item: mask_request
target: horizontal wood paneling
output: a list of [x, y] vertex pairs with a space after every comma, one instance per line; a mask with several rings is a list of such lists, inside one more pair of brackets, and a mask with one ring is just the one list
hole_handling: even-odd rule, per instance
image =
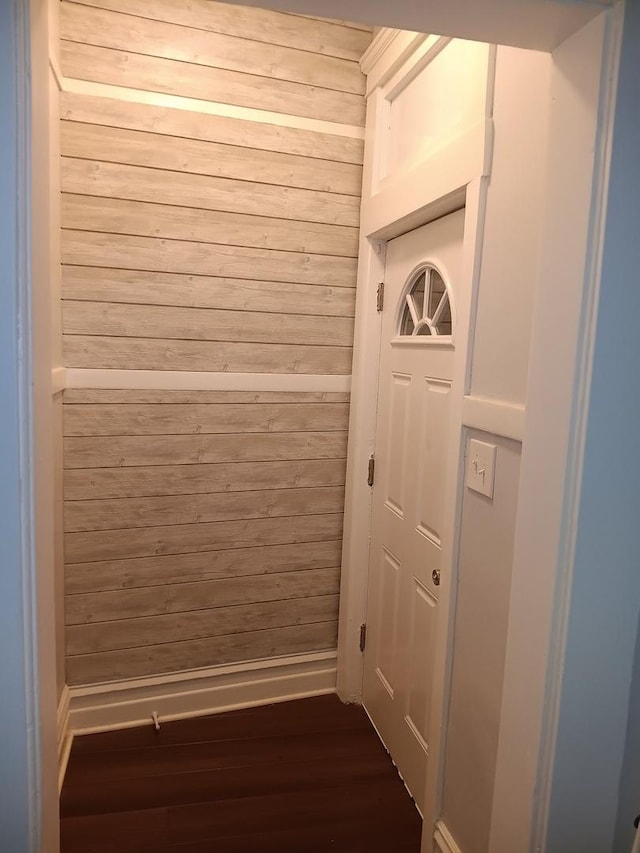
[[342, 347], [265, 344], [228, 343], [69, 335], [63, 337], [63, 357], [68, 367], [118, 369], [206, 371], [239, 373], [248, 372], [261, 373], [347, 375], [351, 372], [351, 349]]
[[108, 499], [95, 499], [84, 501], [70, 501], [65, 503], [65, 529], [70, 532], [157, 527], [170, 524], [181, 525], [255, 518], [341, 512], [343, 508], [344, 492], [342, 487], [314, 487], [308, 488], [253, 490], [249, 491], [206, 494]]
[[67, 596], [67, 625], [89, 624], [117, 619], [135, 618], [172, 613], [180, 613], [259, 602], [287, 600], [308, 597], [313, 594], [332, 595], [338, 592], [339, 568], [323, 568], [300, 571], [233, 578], [192, 583], [183, 583], [173, 586], [161, 586]]
[[[364, 82], [357, 61], [370, 39], [370, 32], [344, 24], [199, 0], [63, 0], [61, 26], [63, 75], [110, 85], [111, 96], [61, 93], [63, 319], [65, 365], [71, 368], [348, 375], [351, 364], [363, 140], [338, 134], [364, 124]], [[316, 393], [77, 390], [65, 393], [65, 541], [69, 683], [84, 684], [335, 647], [349, 395]], [[206, 101], [273, 112], [340, 123], [334, 134], [217, 115], [226, 110]], [[141, 102], [161, 99], [141, 92], [175, 95], [171, 108]]]
[[214, 31], [194, 28], [191, 24], [198, 21], [197, 13], [192, 9], [188, 29], [156, 19], [126, 14], [127, 6], [119, 12], [61, 0], [60, 31], [62, 40], [126, 51], [135, 48], [135, 52], [144, 55], [177, 60], [186, 64], [194, 64], [234, 71], [274, 80], [297, 82], [345, 93], [364, 94], [365, 80], [357, 61], [343, 59], [309, 51], [251, 40], [238, 31], [231, 36]]
[[67, 563], [99, 561], [220, 550], [272, 544], [283, 544], [301, 541], [322, 541], [339, 537], [342, 532], [342, 513], [330, 514], [325, 513], [321, 515], [298, 515], [291, 517], [254, 519], [125, 530], [111, 531], [73, 532], [65, 534], [65, 554]]
[[[362, 174], [361, 167], [345, 163], [334, 164], [314, 158], [297, 156], [255, 148], [249, 149], [231, 144], [166, 136], [160, 134], [64, 120], [61, 124], [61, 152], [63, 156], [150, 167], [195, 174], [274, 184], [348, 195], [360, 197]], [[261, 143], [257, 135], [255, 144]]]
[[76, 158], [63, 157], [61, 167], [62, 191], [71, 193], [142, 201], [209, 210], [216, 210], [301, 221], [333, 224], [353, 227], [359, 225], [359, 200], [356, 196], [271, 184], [137, 166]]
[[83, 0], [84, 5], [124, 12], [144, 18], [187, 26], [261, 42], [271, 45], [280, 45], [310, 52], [359, 61], [371, 42], [371, 27], [353, 30], [352, 25], [318, 19], [309, 19], [284, 13], [205, 0], [190, 0], [188, 6], [181, 0], [159, 0], [155, 3], [148, 0]]
[[260, 631], [251, 631], [203, 639], [76, 656], [67, 656], [66, 666], [67, 680], [70, 685], [96, 683], [133, 677], [238, 662], [335, 648], [337, 640], [337, 621], [298, 625]]
[[65, 467], [72, 469], [151, 466], [164, 465], [187, 465], [226, 462], [253, 462], [306, 459], [346, 458], [347, 433], [339, 431], [321, 432], [260, 434], [243, 433], [226, 435], [144, 436], [107, 436], [69, 437], [64, 439]]
[[70, 408], [67, 412], [64, 429], [66, 436], [131, 435], [158, 434], [162, 435], [228, 433], [302, 432], [346, 430], [348, 421], [348, 405], [344, 403], [221, 403], [169, 403], [165, 402], [124, 406], [118, 403], [98, 404], [94, 403]]
[[[63, 93], [61, 108], [64, 357], [68, 367], [82, 368], [344, 375], [350, 373], [363, 142], [346, 137], [85, 94]], [[362, 79], [356, 57], [343, 57], [344, 46], [369, 40], [369, 33], [334, 23], [211, 3], [193, 5], [185, 0], [154, 0], [142, 3], [78, 3], [62, 2], [62, 64], [66, 76], [176, 95], [326, 118], [328, 110], [338, 122], [361, 124], [364, 106]], [[254, 20], [247, 33], [239, 23]], [[281, 34], [272, 45], [268, 31]], [[292, 37], [299, 26], [301, 43]]]
[[340, 317], [353, 317], [355, 309], [355, 289], [318, 285], [301, 285], [296, 283], [223, 278], [170, 273], [66, 265], [62, 271], [63, 298], [67, 299], [128, 304], [161, 305], [289, 314]]
[[198, 242], [211, 245], [220, 244], [279, 250], [289, 252], [348, 257], [356, 257], [358, 244], [357, 229], [318, 223], [296, 222], [292, 224], [286, 220], [217, 211], [206, 211], [199, 209], [70, 194], [62, 194], [62, 222], [66, 229], [104, 232], [117, 235], [151, 237]]
[[364, 122], [364, 79], [357, 62], [220, 34], [93, 8], [79, 4], [63, 2], [61, 12], [61, 61], [63, 74], [80, 79], [227, 103], [362, 126]]
[[69, 655], [84, 654], [202, 638], [241, 633], [249, 624], [254, 631], [334, 620], [338, 604], [337, 593], [290, 600], [261, 601], [256, 603], [162, 615], [129, 618], [91, 624], [70, 625], [67, 630], [67, 650]]
[[207, 494], [222, 492], [238, 492], [271, 489], [289, 489], [341, 485], [345, 480], [345, 461], [340, 459], [275, 462], [262, 462], [207, 465], [186, 465], [107, 469], [66, 470], [64, 481], [66, 501], [81, 501], [112, 498]]
[[218, 245], [184, 241], [125, 236], [66, 230], [62, 232], [62, 262], [77, 265], [103, 267], [116, 262], [115, 253], [119, 252], [119, 265], [130, 269], [214, 276], [218, 275], [247, 279], [259, 269], [266, 277], [279, 281], [352, 287], [356, 264], [354, 259], [319, 255], [308, 255], [290, 252]]
[[[307, 158], [311, 158], [315, 165], [318, 185], [314, 182], [311, 188], [322, 189], [334, 188], [333, 180], [344, 180], [345, 175], [353, 175], [353, 170], [342, 164], [349, 164], [362, 167], [364, 144], [361, 139], [261, 122], [257, 122], [193, 111], [70, 92], [61, 92], [61, 118], [68, 121], [149, 132], [189, 140], [201, 140], [249, 149], [256, 152], [271, 151], [295, 156], [289, 160], [291, 171], [296, 174]], [[305, 177], [312, 178], [305, 170]]]
[[122, 338], [141, 337], [168, 340], [197, 340], [208, 341], [292, 344], [326, 346], [351, 347], [353, 336], [353, 320], [349, 318], [336, 318], [230, 311], [207, 309], [113, 304], [109, 303], [66, 300], [63, 309], [63, 331], [71, 335], [98, 335]]
[[67, 567], [66, 590], [68, 594], [91, 593], [112, 590], [176, 584], [208, 580], [217, 580], [242, 576], [332, 567], [340, 564], [342, 540], [338, 539], [302, 541], [290, 544], [274, 544], [195, 553], [90, 562], [72, 564]]
[[[264, 656], [264, 642], [289, 642], [288, 653], [318, 636], [335, 637], [340, 571], [342, 516], [348, 410], [345, 395], [327, 393], [104, 391], [82, 389], [65, 393], [65, 526], [67, 654], [77, 683], [168, 671], [178, 664], [193, 667]], [[207, 441], [218, 462], [206, 461]]]
[[340, 92], [318, 87], [162, 58], [67, 41], [61, 43], [61, 67], [64, 75], [82, 80], [136, 89], [235, 105], [362, 127], [365, 122], [365, 107], [362, 95]]

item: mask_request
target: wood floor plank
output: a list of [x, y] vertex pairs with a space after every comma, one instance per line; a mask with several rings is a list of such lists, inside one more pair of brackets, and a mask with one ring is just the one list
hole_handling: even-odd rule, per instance
[[341, 704], [334, 693], [263, 706], [240, 709], [236, 711], [181, 720], [163, 721], [159, 732], [151, 725], [79, 736], [74, 740], [72, 757], [64, 786], [76, 780], [74, 763], [76, 755], [135, 748], [155, 748], [172, 745], [227, 740], [250, 739], [261, 737], [285, 737], [290, 734], [309, 734], [321, 731], [327, 732], [357, 730], [369, 733], [375, 743], [380, 745], [362, 706]]
[[[355, 784], [339, 787], [339, 799], [332, 790], [314, 789], [313, 799], [304, 791], [295, 791], [250, 798], [244, 798], [94, 816], [89, 820], [83, 817], [66, 819], [63, 829], [63, 840], [82, 845], [93, 853], [130, 853], [137, 850], [158, 850], [158, 844], [178, 844], [183, 842], [187, 833], [196, 841], [234, 835], [251, 814], [254, 821], [259, 821], [263, 831], [276, 831], [295, 825], [303, 839], [311, 827], [327, 823], [327, 809], [330, 802], [335, 820], [342, 822], [348, 819], [364, 822], [380, 808], [394, 810], [405, 804], [406, 794], [400, 785], [391, 786], [385, 781], [369, 781], [362, 784]], [[413, 807], [406, 803], [406, 811]]]
[[[93, 812], [99, 814], [156, 808], [166, 806], [190, 804], [218, 799], [231, 799], [260, 796], [264, 783], [263, 778], [248, 773], [245, 767], [220, 770], [212, 770], [139, 778], [123, 778], [108, 782], [101, 782], [100, 804]], [[303, 763], [295, 760], [274, 764], [270, 771], [269, 789], [273, 793], [338, 787], [368, 780], [384, 780], [395, 775], [382, 748], [379, 754], [362, 755], [346, 749], [340, 763], [325, 757]], [[96, 794], [86, 785], [80, 772], [66, 785], [60, 813], [65, 817], [85, 814]]]
[[62, 794], [61, 817], [62, 853], [212, 853], [245, 853], [259, 848], [264, 853], [400, 853], [419, 853], [422, 821], [362, 708], [342, 705], [335, 694], [172, 723], [163, 723], [159, 734], [150, 726], [76, 738]]
[[[331, 825], [309, 825], [302, 836], [298, 829], [283, 829], [266, 833], [261, 830], [257, 839], [244, 835], [215, 839], [215, 853], [247, 853], [248, 849], [258, 849], [263, 853], [280, 853], [292, 851], [296, 853], [387, 853], [416, 853], [420, 848], [420, 828], [398, 828], [397, 821], [390, 821], [374, 816], [365, 825], [355, 826], [349, 820]], [[153, 853], [211, 853], [211, 839], [200, 842], [165, 846], [156, 849]]]
[[372, 730], [316, 731], [312, 739], [307, 733], [244, 738], [169, 745], [161, 747], [142, 747], [101, 753], [99, 757], [92, 753], [74, 754], [69, 766], [69, 772], [81, 777], [85, 785], [96, 784], [128, 778], [158, 777], [163, 774], [186, 773], [201, 770], [221, 770], [229, 768], [256, 768], [256, 772], [264, 771], [264, 765], [273, 765], [294, 755], [300, 762], [312, 760], [320, 754], [337, 762], [370, 754], [372, 747]]

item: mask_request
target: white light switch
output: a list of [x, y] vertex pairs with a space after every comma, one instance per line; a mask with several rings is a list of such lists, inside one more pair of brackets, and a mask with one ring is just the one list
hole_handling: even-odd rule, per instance
[[466, 471], [466, 486], [488, 497], [493, 499], [496, 455], [497, 446], [474, 439], [470, 439], [468, 449]]

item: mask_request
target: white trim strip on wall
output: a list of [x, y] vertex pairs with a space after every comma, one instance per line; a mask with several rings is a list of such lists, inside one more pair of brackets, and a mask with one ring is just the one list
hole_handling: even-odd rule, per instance
[[238, 391], [313, 392], [350, 393], [351, 375], [281, 374], [171, 371], [62, 368], [53, 370], [52, 381], [55, 393], [67, 388], [86, 389], [143, 390]]
[[465, 396], [463, 402], [463, 425], [467, 427], [481, 430], [499, 436], [522, 442], [524, 437], [525, 413], [524, 406], [477, 396]]
[[[358, 139], [364, 139], [365, 129], [357, 126], [245, 107], [124, 87], [81, 80], [62, 76], [58, 81], [61, 91], [78, 94], [105, 97], [129, 102], [177, 109], [293, 128]], [[52, 65], [55, 75], [59, 74], [56, 68]]]
[[52, 395], [54, 396], [62, 392], [66, 388], [67, 374], [67, 370], [63, 367], [57, 367], [52, 370], [51, 385], [52, 383]]
[[316, 695], [335, 693], [336, 679], [336, 651], [296, 655], [235, 665], [225, 665], [210, 668], [83, 687], [70, 687], [69, 731], [74, 735], [133, 727], [152, 723], [152, 714], [157, 713], [160, 722], [206, 715], [236, 709], [293, 700]]

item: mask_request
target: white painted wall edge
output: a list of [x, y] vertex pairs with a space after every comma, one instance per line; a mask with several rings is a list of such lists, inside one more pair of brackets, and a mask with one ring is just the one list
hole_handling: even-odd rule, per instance
[[70, 687], [69, 730], [74, 736], [96, 732], [126, 728], [152, 723], [152, 713], [157, 712], [160, 721], [183, 719], [336, 692], [336, 651], [287, 656], [274, 659], [214, 667], [171, 674], [82, 687]]
[[269, 111], [147, 91], [131, 88], [80, 80], [61, 76], [58, 83], [63, 92], [103, 97], [135, 103], [183, 110], [293, 128], [358, 139], [364, 139], [364, 128], [351, 125], [297, 116]]
[[581, 445], [588, 406], [590, 356], [594, 338], [594, 318], [599, 282], [597, 262], [602, 245], [602, 217], [606, 210], [609, 131], [613, 116], [617, 30], [607, 12], [554, 51], [555, 73], [548, 180], [549, 190], [528, 376], [526, 432], [521, 466], [503, 688], [489, 847], [493, 853], [545, 849], [551, 775], [556, 750], [554, 720], [557, 709], [558, 676], [564, 674], [563, 641], [568, 615], [566, 604], [572, 557], [571, 540], [579, 491]]
[[525, 406], [478, 396], [469, 395], [464, 397], [463, 404], [462, 420], [463, 426], [482, 430], [488, 433], [522, 442], [524, 437], [525, 417]]
[[281, 374], [169, 371], [62, 368], [56, 368], [53, 372], [52, 380], [55, 394], [65, 389], [164, 390], [180, 390], [310, 392], [349, 393], [352, 379], [349, 375]]
[[437, 822], [434, 834], [434, 840], [438, 853], [462, 853], [461, 849], [456, 842], [453, 836], [442, 820]]

